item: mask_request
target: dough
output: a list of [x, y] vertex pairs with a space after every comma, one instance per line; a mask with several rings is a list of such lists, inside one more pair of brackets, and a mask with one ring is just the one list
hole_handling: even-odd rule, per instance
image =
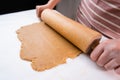
[[18, 30], [17, 31], [18, 37], [21, 42], [21, 46], [20, 57], [25, 60], [30, 61], [33, 63], [31, 64], [33, 69], [39, 71], [41, 71], [49, 69], [54, 67], [60, 64], [61, 64], [65, 63], [67, 58], [73, 58], [77, 56], [81, 53], [81, 51], [73, 45], [67, 40], [65, 39], [59, 34], [51, 28], [46, 24], [43, 22], [39, 22], [41, 23], [36, 23], [22, 27]]

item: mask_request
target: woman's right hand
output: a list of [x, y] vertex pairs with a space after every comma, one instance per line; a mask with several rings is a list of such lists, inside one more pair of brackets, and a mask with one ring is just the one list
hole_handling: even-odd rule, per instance
[[36, 13], [39, 18], [41, 17], [41, 14], [43, 10], [49, 8], [49, 9], [53, 9], [60, 1], [61, 0], [49, 0], [47, 4], [43, 5], [40, 5], [36, 6]]
[[44, 5], [40, 5], [36, 6], [36, 14], [40, 19], [42, 11], [47, 8], [48, 8], [48, 5], [46, 4]]

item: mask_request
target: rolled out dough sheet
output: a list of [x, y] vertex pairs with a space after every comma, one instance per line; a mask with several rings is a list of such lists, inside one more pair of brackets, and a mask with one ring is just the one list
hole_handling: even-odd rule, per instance
[[21, 42], [21, 46], [20, 57], [25, 60], [31, 61], [33, 63], [31, 64], [33, 69], [39, 71], [41, 71], [52, 68], [60, 64], [61, 64], [65, 63], [67, 58], [73, 58], [77, 56], [82, 52], [68, 41], [61, 36], [61, 35], [56, 32], [51, 28], [43, 22], [39, 22], [41, 23], [36, 23], [29, 25], [21, 27], [18, 31], [17, 29], [17, 35], [19, 39]]

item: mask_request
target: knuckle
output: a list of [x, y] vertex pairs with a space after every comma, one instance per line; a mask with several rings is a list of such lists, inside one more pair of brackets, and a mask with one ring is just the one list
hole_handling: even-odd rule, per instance
[[[120, 75], [120, 69], [116, 69], [115, 72]], [[120, 68], [120, 67], [119, 66], [119, 68]]]
[[101, 66], [102, 68], [103, 64], [101, 60], [99, 60], [95, 63], [97, 63], [97, 65]]
[[111, 66], [106, 65], [103, 67], [107, 70], [111, 70], [112, 69]]

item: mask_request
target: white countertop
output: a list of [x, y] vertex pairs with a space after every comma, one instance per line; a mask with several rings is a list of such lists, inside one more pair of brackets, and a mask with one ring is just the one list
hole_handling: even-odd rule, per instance
[[53, 68], [42, 72], [37, 72], [33, 70], [29, 62], [22, 60], [21, 59], [19, 55], [20, 49], [20, 42], [17, 38], [16, 30], [20, 28], [22, 26], [34, 23], [35, 22], [39, 22], [39, 20], [36, 16], [36, 14], [35, 10], [27, 10], [29, 11], [24, 11], [18, 12], [2, 15], [0, 15], [0, 80], [120, 80], [120, 76], [116, 74], [112, 71], [106, 71], [97, 66], [91, 59], [90, 60], [88, 55], [82, 54], [74, 59], [68, 59], [66, 63]]

